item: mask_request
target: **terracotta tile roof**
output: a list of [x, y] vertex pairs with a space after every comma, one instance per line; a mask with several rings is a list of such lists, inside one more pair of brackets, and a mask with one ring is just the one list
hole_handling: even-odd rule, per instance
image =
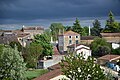
[[98, 58], [100, 60], [110, 60], [108, 61], [116, 60], [120, 59], [120, 55], [113, 55], [109, 54]]
[[120, 38], [120, 33], [99, 33], [103, 36], [101, 37], [115, 37], [119, 36]]
[[30, 35], [29, 33], [19, 33], [18, 32], [17, 37], [24, 37]]
[[77, 46], [75, 47], [82, 45], [80, 44], [75, 44], [77, 45], [73, 44], [66, 47], [74, 47]]
[[80, 48], [75, 50], [77, 51], [83, 49], [90, 50], [90, 49], [83, 47]]
[[[84, 45], [80, 44], [76, 44], [76, 47], [81, 46], [80, 48], [76, 49], [76, 51], [83, 49], [91, 50], [90, 49], [90, 48]], [[66, 47], [70, 48], [74, 48], [75, 46], [75, 44], [73, 44], [69, 46]]]
[[50, 80], [50, 79], [60, 75], [62, 74], [60, 67], [60, 66], [61, 65], [57, 64], [50, 67], [50, 68], [54, 69], [53, 70], [47, 73], [42, 75], [42, 76], [36, 78], [33, 80]]
[[4, 32], [12, 32], [12, 30], [1, 30]]
[[96, 36], [81, 36], [81, 40], [94, 40], [94, 38], [98, 37]]
[[27, 27], [21, 29], [23, 30], [44, 30], [44, 28], [37, 26], [35, 27]]
[[10, 36], [0, 36], [0, 44], [8, 44], [13, 41], [18, 42], [17, 36], [13, 35], [15, 36], [11, 35], [12, 36], [8, 35]]
[[64, 36], [62, 35], [66, 36], [70, 36], [81, 35], [77, 33], [70, 30], [71, 31], [68, 31], [63, 34], [59, 35], [60, 36]]

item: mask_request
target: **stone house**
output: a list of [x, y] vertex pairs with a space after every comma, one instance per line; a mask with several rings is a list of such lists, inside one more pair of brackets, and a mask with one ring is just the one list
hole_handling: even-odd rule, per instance
[[29, 33], [25, 33], [22, 32], [18, 33], [16, 35], [19, 42], [23, 47], [26, 47], [28, 45], [30, 44], [26, 44], [30, 41], [28, 40], [31, 39], [31, 35]]
[[107, 42], [112, 43], [120, 43], [120, 33], [100, 33], [102, 37], [103, 38], [107, 40]]
[[116, 61], [120, 60], [120, 55], [116, 55], [109, 54], [105, 55], [101, 57], [98, 58], [97, 61], [100, 65], [105, 65], [107, 61], [108, 62], [118, 62]]
[[61, 53], [67, 52], [67, 46], [71, 45], [72, 44], [79, 44], [80, 42], [80, 34], [77, 33], [70, 30], [71, 31], [64, 32], [66, 33], [63, 32], [62, 34], [58, 35], [58, 48]]
[[31, 36], [31, 38], [34, 38], [34, 35], [41, 34], [44, 32], [44, 28], [38, 27], [40, 26], [36, 26], [34, 27], [24, 27], [20, 30], [23, 31], [25, 33], [29, 33]]
[[87, 45], [91, 44], [91, 41], [92, 43], [97, 36], [81, 36], [81, 41], [80, 39], [81, 44], [83, 44]]

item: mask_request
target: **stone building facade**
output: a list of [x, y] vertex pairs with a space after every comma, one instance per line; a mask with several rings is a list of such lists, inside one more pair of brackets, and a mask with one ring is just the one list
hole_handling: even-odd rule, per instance
[[107, 42], [112, 43], [120, 43], [120, 33], [101, 33], [102, 38], [103, 38], [107, 40]]
[[61, 53], [68, 51], [67, 50], [67, 46], [71, 45], [72, 44], [79, 44], [80, 42], [80, 34], [77, 33], [72, 31], [68, 31], [64, 33], [63, 33], [58, 36], [58, 48]]
[[44, 32], [44, 28], [38, 27], [40, 26], [37, 26], [33, 27], [23, 27], [22, 30], [24, 33], [30, 33], [32, 39], [33, 37], [34, 39], [34, 35], [41, 34]]

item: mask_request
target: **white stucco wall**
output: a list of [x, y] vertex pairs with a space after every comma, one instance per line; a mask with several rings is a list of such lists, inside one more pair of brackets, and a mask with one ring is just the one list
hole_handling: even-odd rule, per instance
[[120, 44], [112, 43], [112, 48], [115, 49], [119, 47], [120, 47]]
[[64, 75], [60, 75], [58, 76], [57, 76], [49, 80], [65, 80], [63, 79], [67, 80], [71, 80]]
[[91, 49], [89, 47], [82, 45], [78, 46], [74, 49], [78, 49], [83, 47], [87, 49]]
[[84, 49], [81, 49], [76, 51], [77, 55], [79, 55], [79, 54], [85, 58], [86, 60], [90, 55], [91, 57], [91, 50], [89, 50], [82, 48]]

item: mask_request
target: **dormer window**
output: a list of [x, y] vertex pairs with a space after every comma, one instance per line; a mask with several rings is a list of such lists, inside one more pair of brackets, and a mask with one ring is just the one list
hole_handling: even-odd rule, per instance
[[71, 36], [68, 37], [71, 38]]

